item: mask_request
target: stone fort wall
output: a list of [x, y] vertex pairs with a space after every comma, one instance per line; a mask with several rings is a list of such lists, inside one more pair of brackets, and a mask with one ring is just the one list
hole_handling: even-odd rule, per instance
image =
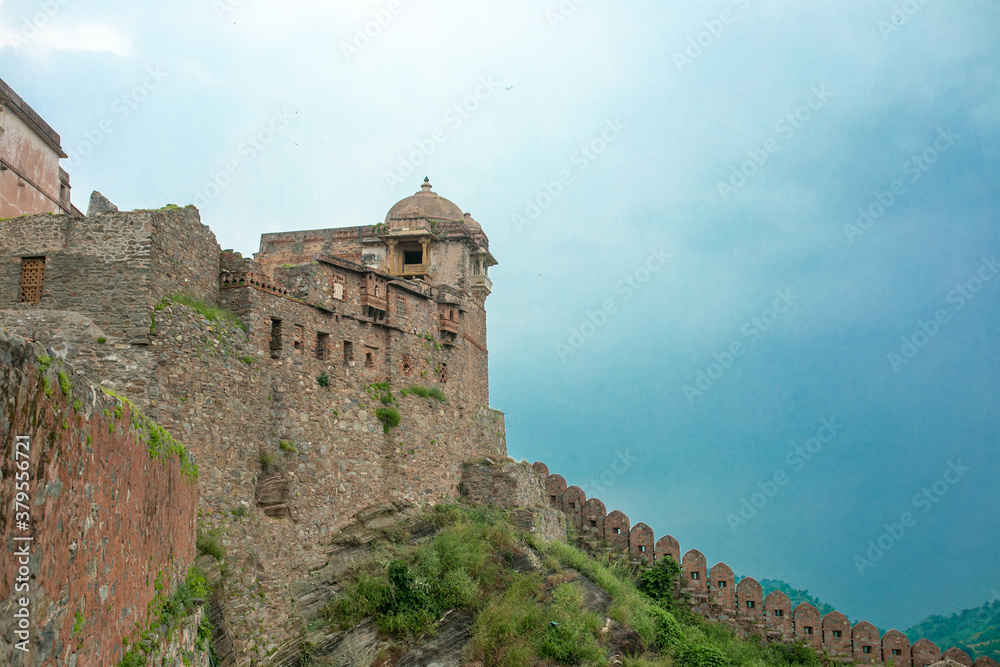
[[607, 511], [604, 503], [598, 498], [588, 498], [579, 486], [568, 486], [562, 475], [550, 474], [545, 463], [537, 462], [532, 465], [540, 480], [528, 485], [543, 484], [548, 503], [565, 514], [571, 527], [593, 546], [605, 543], [614, 549], [626, 552], [634, 559], [651, 565], [665, 558], [671, 558], [681, 566], [681, 588], [691, 598], [695, 612], [714, 621], [727, 623], [743, 636], [757, 635], [772, 641], [803, 641], [835, 658], [848, 659], [862, 664], [891, 665], [895, 667], [927, 667], [943, 659], [949, 659], [968, 667], [994, 667], [996, 662], [984, 656], [974, 662], [959, 648], [951, 648], [943, 653], [939, 647], [925, 639], [912, 643], [898, 630], [890, 630], [882, 636], [872, 623], [862, 621], [852, 626], [847, 617], [835, 611], [822, 617], [815, 607], [805, 602], [792, 609], [788, 596], [777, 590], [764, 597], [761, 585], [751, 577], [743, 578], [737, 583], [732, 569], [724, 563], [717, 563], [709, 569], [706, 557], [695, 548], [683, 553], [677, 540], [669, 534], [656, 538], [652, 529], [643, 522], [633, 524], [628, 516], [619, 510]]
[[[69, 366], [51, 358], [44, 346], [0, 332], [0, 406], [4, 414], [0, 436], [3, 454], [0, 472], [0, 607], [7, 611], [0, 617], [0, 663], [8, 665], [114, 665], [124, 656], [123, 638], [133, 642], [151, 623], [150, 606], [183, 579], [195, 556], [196, 491], [194, 481], [184, 474], [177, 456], [152, 458], [140, 432], [130, 424], [130, 408], [96, 390]], [[28, 632], [26, 652], [15, 647], [23, 618]], [[15, 511], [26, 511], [28, 527], [19, 524]], [[207, 664], [207, 653], [201, 661], [190, 654], [191, 665]], [[29, 612], [25, 619], [16, 612], [23, 607]], [[190, 626], [186, 638], [194, 638]]]
[[[38, 216], [9, 221], [0, 230], [0, 327], [45, 341], [51, 350], [103, 386], [125, 395], [185, 444], [199, 462], [199, 525], [219, 533], [232, 567], [221, 601], [233, 665], [262, 659], [302, 630], [296, 592], [314, 585], [309, 572], [326, 563], [325, 546], [362, 509], [390, 501], [429, 504], [458, 496], [463, 461], [482, 456], [506, 457], [504, 415], [488, 407], [484, 309], [466, 295], [385, 282], [388, 309], [380, 320], [369, 315], [362, 300], [371, 293], [371, 277], [337, 264], [279, 268], [281, 284], [233, 253], [223, 253], [193, 209], [170, 209], [67, 219]], [[20, 304], [18, 294], [22, 256], [46, 256], [45, 290], [40, 304]], [[242, 327], [200, 313], [164, 298], [177, 291], [230, 307], [242, 317]], [[386, 434], [376, 415], [384, 391], [371, 385], [388, 382], [402, 422]], [[482, 346], [463, 338], [442, 340], [439, 315], [450, 304], [463, 311], [460, 330]], [[400, 393], [412, 383], [443, 390], [445, 402]], [[330, 298], [330, 270], [345, 274], [344, 299]], [[395, 297], [406, 299], [405, 312], [395, 311]], [[324, 373], [330, 381], [325, 387], [317, 379]]]

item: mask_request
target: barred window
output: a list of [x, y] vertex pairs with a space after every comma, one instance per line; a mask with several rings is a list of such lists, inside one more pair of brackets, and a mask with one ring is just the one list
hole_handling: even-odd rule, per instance
[[396, 297], [396, 315], [400, 317], [406, 316], [406, 299], [403, 297]]

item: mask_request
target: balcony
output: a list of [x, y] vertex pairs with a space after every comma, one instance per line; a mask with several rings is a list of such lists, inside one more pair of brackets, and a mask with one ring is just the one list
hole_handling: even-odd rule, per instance
[[388, 303], [386, 298], [374, 296], [369, 294], [362, 294], [360, 297], [360, 305], [363, 307], [367, 307], [382, 311], [388, 311]]
[[402, 271], [399, 275], [402, 277], [423, 277], [429, 275], [430, 263], [425, 263], [421, 264], [403, 264]]
[[493, 284], [491, 279], [486, 275], [474, 275], [470, 277], [470, 287], [473, 289], [482, 289], [491, 294]]
[[460, 331], [458, 322], [448, 319], [443, 316], [439, 316], [439, 329], [443, 332], [448, 332], [457, 335]]

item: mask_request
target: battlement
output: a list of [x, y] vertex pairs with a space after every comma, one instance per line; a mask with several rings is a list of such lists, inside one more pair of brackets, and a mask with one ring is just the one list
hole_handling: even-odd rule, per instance
[[671, 558], [681, 566], [681, 590], [690, 598], [697, 613], [713, 621], [727, 623], [744, 637], [756, 635], [771, 641], [802, 641], [833, 658], [861, 663], [899, 667], [927, 667], [946, 658], [968, 667], [993, 667], [997, 663], [984, 657], [973, 662], [966, 653], [956, 647], [943, 651], [925, 638], [911, 644], [905, 635], [894, 629], [882, 635], [870, 622], [862, 621], [852, 626], [846, 616], [834, 610], [823, 617], [812, 604], [802, 603], [792, 609], [788, 596], [777, 590], [764, 597], [761, 585], [750, 576], [737, 582], [733, 570], [724, 563], [717, 563], [709, 569], [705, 555], [695, 548], [683, 553], [677, 540], [668, 534], [656, 539], [653, 530], [645, 523], [632, 523], [626, 514], [618, 510], [608, 511], [600, 498], [588, 498], [580, 487], [570, 486], [560, 474], [550, 474], [545, 463], [537, 462], [531, 465], [540, 479], [526, 482], [528, 489], [543, 483], [546, 502], [564, 513], [569, 523], [593, 549], [607, 543], [611, 549], [628, 553], [635, 560], [651, 565], [665, 558]]

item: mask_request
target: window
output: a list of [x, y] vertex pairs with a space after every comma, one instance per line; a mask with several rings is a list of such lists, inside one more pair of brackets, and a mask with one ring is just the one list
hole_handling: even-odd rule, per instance
[[557, 496], [555, 495], [551, 495], [550, 497], [552, 502], [555, 503], [557, 502]]
[[841, 638], [842, 636], [842, 631], [838, 630], [831, 631], [834, 638]]
[[404, 297], [396, 297], [396, 314], [398, 317], [402, 317], [406, 316], [406, 301]]
[[346, 284], [346, 279], [344, 275], [335, 273], [334, 278], [333, 290], [335, 299], [341, 300], [345, 300]]
[[754, 600], [750, 600], [746, 601], [746, 607], [747, 609], [751, 609], [755, 608], [756, 604]]
[[412, 373], [412, 358], [408, 355], [402, 355], [401, 364], [402, 373], [404, 377], [409, 377]]
[[300, 351], [303, 347], [304, 329], [303, 325], [295, 325], [294, 330], [294, 336], [293, 345], [295, 349]]
[[808, 635], [812, 635], [813, 633], [813, 628], [810, 626], [804, 626], [804, 634]]
[[418, 265], [423, 263], [423, 254], [422, 250], [405, 251], [403, 254], [404, 256], [404, 265], [410, 265], [414, 264]]
[[783, 617], [783, 610], [781, 609], [777, 609], [775, 610], [774, 611], [774, 616], [777, 617]]
[[38, 304], [41, 300], [44, 280], [45, 261], [45, 257], [26, 257], [21, 259], [20, 303]]
[[645, 553], [646, 549], [647, 548], [643, 545], [639, 545], [638, 549], [640, 553]]
[[273, 318], [271, 319], [271, 327], [270, 350], [272, 358], [279, 358], [282, 348], [282, 320]]
[[595, 519], [591, 519], [590, 522], [590, 526], [594, 528], [598, 527], [597, 526], [597, 520]]
[[615, 535], [619, 535], [621, 533], [621, 529], [618, 527], [614, 527], [613, 530]]
[[698, 580], [699, 578], [699, 574], [696, 570], [695, 572], [691, 572], [691, 579], [694, 580]]
[[727, 586], [727, 582], [725, 581], [719, 581], [718, 584], [718, 588], [726, 588]]
[[374, 368], [374, 358], [372, 352], [366, 352], [365, 357], [365, 368], [370, 368], [368, 369]]
[[867, 654], [871, 654], [872, 652], [872, 647], [870, 646], [863, 646], [863, 653]]
[[343, 344], [344, 360], [345, 365], [352, 363], [354, 361], [353, 342], [344, 340]]
[[892, 649], [892, 655], [895, 656], [900, 656], [903, 654], [902, 653], [901, 649]]
[[574, 502], [570, 502], [569, 505], [570, 509], [576, 509], [576, 505]]
[[327, 333], [317, 332], [316, 351], [316, 357], [320, 360], [327, 360], [329, 357], [329, 341], [330, 335]]
[[438, 364], [438, 369], [439, 381], [442, 383], [447, 383], [448, 378], [447, 369], [447, 363], [442, 362]]

